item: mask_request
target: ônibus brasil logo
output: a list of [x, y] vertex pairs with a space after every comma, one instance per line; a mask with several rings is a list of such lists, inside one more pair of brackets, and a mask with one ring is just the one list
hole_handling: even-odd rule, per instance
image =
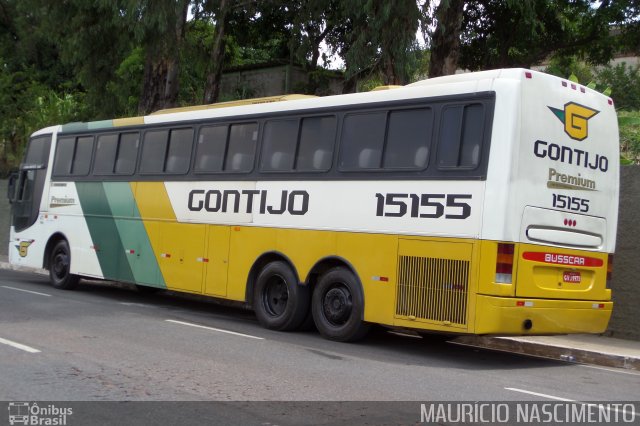
[[8, 406], [9, 424], [12, 426], [16, 425], [37, 426], [45, 425], [54, 426], [63, 426], [67, 425], [67, 421], [69, 416], [73, 415], [73, 408], [67, 407], [60, 407], [53, 404], [49, 404], [42, 406], [35, 402], [10, 402]]
[[564, 125], [564, 129], [568, 136], [575, 140], [582, 141], [588, 137], [588, 120], [600, 112], [599, 111], [570, 101], [569, 103], [565, 104], [563, 110], [551, 107], [548, 107], [554, 114]]

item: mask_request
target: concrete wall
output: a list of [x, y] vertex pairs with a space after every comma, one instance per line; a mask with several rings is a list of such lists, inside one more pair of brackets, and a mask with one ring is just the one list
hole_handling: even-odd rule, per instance
[[612, 281], [611, 285], [614, 303], [613, 315], [606, 334], [615, 337], [636, 340], [640, 340], [640, 222], [639, 218], [640, 208], [640, 166], [622, 166], [621, 171], [621, 184], [620, 205], [616, 249], [614, 261]]
[[[259, 68], [225, 72], [221, 78], [220, 96], [221, 100], [244, 98], [266, 97], [294, 93], [302, 93], [301, 88], [307, 83], [307, 73], [301, 68], [296, 66], [280, 65], [276, 66]], [[331, 95], [340, 94], [342, 89], [342, 78], [328, 78], [326, 86], [322, 91], [321, 95]]]
[[[640, 206], [640, 166], [624, 166], [621, 172], [621, 191], [618, 233], [612, 284], [613, 298], [615, 304], [612, 319], [606, 334], [615, 337], [636, 340], [640, 340], [640, 221], [638, 217]], [[0, 255], [6, 255], [8, 246], [9, 216], [10, 209], [6, 197], [7, 180], [0, 180]]]
[[7, 255], [8, 241], [9, 236], [10, 216], [10, 206], [6, 197], [7, 191], [7, 183], [8, 181], [4, 179], [0, 179], [0, 255]]

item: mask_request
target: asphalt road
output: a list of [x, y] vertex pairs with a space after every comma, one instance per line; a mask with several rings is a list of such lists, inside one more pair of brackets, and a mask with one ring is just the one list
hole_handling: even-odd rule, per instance
[[[213, 411], [221, 424], [257, 424], [359, 424], [357, 420], [375, 417], [371, 424], [403, 424], [416, 422], [401, 416], [419, 416], [419, 404], [379, 404], [366, 401], [637, 401], [640, 391], [640, 374], [632, 371], [592, 367], [497, 352], [485, 351], [452, 344], [442, 337], [409, 338], [376, 329], [364, 341], [350, 345], [323, 340], [316, 332], [280, 333], [261, 328], [251, 311], [221, 305], [208, 299], [165, 292], [143, 296], [128, 286], [96, 282], [83, 283], [76, 291], [58, 291], [49, 286], [46, 276], [0, 269], [0, 401], [237, 401], [229, 404], [177, 404], [99, 405], [91, 410], [93, 416], [103, 411], [104, 424], [110, 424], [108, 413], [131, 411], [128, 420], [144, 415], [149, 422], [161, 420], [165, 424], [186, 424], [207, 418], [207, 410]], [[246, 401], [364, 401], [359, 405], [320, 403], [252, 403]], [[294, 412], [301, 417], [286, 420]], [[0, 411], [0, 422], [7, 420]]]

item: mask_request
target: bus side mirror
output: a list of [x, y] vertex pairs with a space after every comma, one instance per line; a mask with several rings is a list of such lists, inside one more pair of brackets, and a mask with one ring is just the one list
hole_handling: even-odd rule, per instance
[[16, 188], [18, 180], [19, 174], [17, 171], [14, 171], [9, 174], [8, 181], [7, 196], [11, 204], [15, 201], [16, 192]]

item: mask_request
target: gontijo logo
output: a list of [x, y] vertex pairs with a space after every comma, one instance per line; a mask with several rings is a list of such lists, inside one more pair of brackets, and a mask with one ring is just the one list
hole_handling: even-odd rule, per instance
[[554, 114], [564, 125], [564, 129], [568, 136], [575, 140], [582, 141], [588, 137], [588, 120], [600, 112], [599, 111], [573, 102], [569, 102], [564, 105], [564, 110], [556, 109], [558, 108], [548, 107]]

